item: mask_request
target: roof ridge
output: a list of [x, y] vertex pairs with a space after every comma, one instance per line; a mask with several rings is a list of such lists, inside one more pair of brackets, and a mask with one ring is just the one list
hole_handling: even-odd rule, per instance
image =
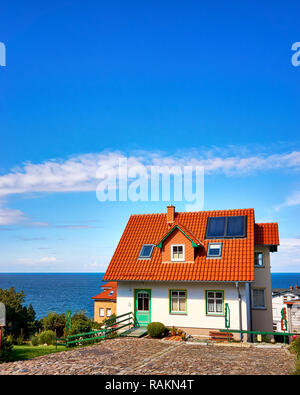
[[[190, 211], [176, 211], [175, 214], [183, 214], [204, 213], [217, 212], [230, 211], [253, 210], [254, 212], [254, 208], [240, 208], [238, 209], [226, 209], [208, 210]], [[141, 216], [160, 215], [167, 215], [166, 211], [165, 213], [152, 213], [136, 214], [132, 214], [129, 216]]]

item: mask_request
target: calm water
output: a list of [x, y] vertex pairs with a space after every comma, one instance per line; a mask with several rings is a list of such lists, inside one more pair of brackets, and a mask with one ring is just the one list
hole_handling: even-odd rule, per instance
[[[55, 311], [59, 313], [65, 313], [69, 308], [73, 313], [80, 310], [84, 310], [93, 318], [93, 300], [90, 298], [100, 292], [104, 273], [81, 273], [35, 274], [16, 274], [0, 273], [0, 288], [5, 289], [13, 286], [18, 291], [23, 290], [26, 296], [26, 304], [32, 304], [36, 312], [38, 319], [46, 315], [50, 311]], [[272, 273], [272, 288], [287, 288], [291, 285], [300, 285], [300, 273]]]
[[96, 295], [101, 291], [102, 279], [104, 273], [51, 273], [47, 274], [43, 273], [25, 274], [18, 273], [16, 274], [0, 273], [0, 288], [5, 289], [12, 286], [18, 291], [23, 290], [26, 296], [25, 304], [31, 303], [36, 313], [36, 318], [39, 319], [51, 311], [55, 311], [59, 313], [64, 313], [69, 309], [73, 312], [81, 310], [85, 310], [89, 316], [94, 317], [93, 306], [94, 303], [91, 297]]

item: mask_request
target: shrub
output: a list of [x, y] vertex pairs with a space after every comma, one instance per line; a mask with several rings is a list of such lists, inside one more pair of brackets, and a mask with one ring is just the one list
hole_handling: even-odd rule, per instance
[[289, 347], [290, 352], [295, 353], [293, 354], [297, 354], [297, 356], [300, 360], [300, 337], [295, 337], [297, 338], [294, 338]]
[[38, 346], [40, 341], [40, 340], [38, 336], [32, 336], [30, 340], [31, 340], [32, 347], [33, 346]]
[[71, 333], [72, 335], [77, 334], [89, 332], [91, 332], [92, 328], [92, 320], [83, 313], [85, 312], [76, 312], [72, 317], [72, 326]]
[[15, 340], [16, 345], [22, 345], [24, 342], [24, 337], [21, 335], [17, 337], [16, 342]]
[[7, 342], [11, 343], [12, 345], [14, 343], [14, 339], [12, 335], [8, 335], [6, 338]]
[[48, 331], [43, 331], [39, 336], [39, 343], [42, 344], [52, 345], [54, 343], [56, 336], [55, 332], [51, 330], [46, 330]]
[[171, 336], [176, 336], [178, 332], [178, 329], [176, 327], [172, 326], [172, 328], [170, 330]]
[[149, 333], [150, 337], [157, 338], [162, 337], [165, 331], [165, 325], [159, 322], [153, 322], [149, 324], [148, 325], [147, 327], [148, 335]]
[[51, 330], [55, 332], [57, 336], [58, 337], [62, 337], [64, 333], [65, 321], [65, 315], [63, 314], [59, 314], [55, 312], [52, 312], [48, 313], [46, 317], [45, 317], [41, 320], [43, 328], [43, 330]]
[[8, 341], [7, 338], [7, 337], [3, 336], [1, 341], [0, 358], [0, 362], [8, 362], [13, 360], [13, 349], [12, 342]]

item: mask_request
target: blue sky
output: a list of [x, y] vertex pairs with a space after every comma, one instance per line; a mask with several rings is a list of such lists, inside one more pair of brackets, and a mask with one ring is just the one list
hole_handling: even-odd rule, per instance
[[[300, 128], [299, 120], [300, 98], [300, 68], [291, 64], [292, 43], [300, 41], [300, 29], [297, 19], [300, 9], [299, 2], [219, 1], [166, 1], [140, 2], [127, 0], [106, 2], [92, 1], [54, 1], [2, 2], [0, 18], [0, 41], [6, 45], [6, 67], [0, 67], [0, 272], [57, 272], [104, 271], [131, 213], [164, 212], [168, 202], [100, 202], [96, 199], [94, 170], [97, 162], [108, 163], [118, 154], [147, 165], [156, 158], [157, 163], [199, 163], [205, 167], [204, 189], [204, 210], [255, 207], [256, 222], [275, 221], [279, 223], [281, 245], [277, 254], [272, 254], [272, 271], [300, 272], [300, 233], [299, 229], [300, 185]], [[185, 202], [176, 202], [177, 211], [185, 209]]]

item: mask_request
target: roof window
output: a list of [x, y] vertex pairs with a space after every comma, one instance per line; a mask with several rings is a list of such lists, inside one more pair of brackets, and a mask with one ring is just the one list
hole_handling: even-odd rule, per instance
[[144, 259], [151, 258], [152, 253], [154, 245], [152, 244], [144, 244], [140, 252], [139, 257], [140, 259]]
[[208, 244], [207, 257], [215, 258], [213, 257], [221, 257], [222, 253], [222, 243], [210, 243]]

